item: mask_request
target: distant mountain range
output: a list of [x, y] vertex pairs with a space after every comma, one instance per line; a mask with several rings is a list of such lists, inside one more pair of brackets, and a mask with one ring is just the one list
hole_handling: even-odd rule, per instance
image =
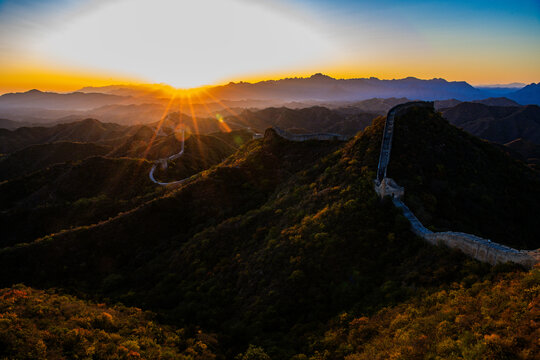
[[[493, 90], [476, 88], [465, 82], [448, 81], [441, 79], [424, 80], [411, 77], [402, 79], [382, 80], [375, 78], [345, 79], [336, 79], [319, 73], [307, 78], [293, 78], [278, 80], [271, 80], [254, 83], [240, 82], [210, 88], [206, 91], [216, 98], [233, 100], [240, 99], [265, 99], [298, 101], [307, 100], [334, 101], [355, 101], [375, 98], [405, 97], [409, 99], [432, 100], [457, 99], [463, 101], [482, 99], [493, 96]], [[510, 88], [497, 96], [505, 96], [522, 104], [540, 104], [540, 94], [538, 90], [539, 84], [531, 84], [522, 89]]]
[[[225, 116], [239, 113], [246, 109], [259, 109], [285, 106], [291, 108], [322, 106], [350, 113], [365, 112], [383, 114], [392, 106], [409, 100], [429, 100], [438, 102], [437, 108], [454, 106], [463, 101], [480, 101], [488, 105], [506, 106], [535, 104], [540, 106], [540, 84], [530, 84], [521, 88], [511, 86], [504, 88], [474, 87], [465, 82], [448, 81], [441, 79], [424, 80], [411, 77], [402, 79], [382, 80], [377, 78], [337, 79], [319, 73], [309, 77], [262, 81], [254, 83], [240, 82], [218, 86], [201, 88], [189, 93], [178, 91], [166, 85], [114, 85], [102, 87], [85, 87], [76, 92], [64, 94], [35, 90], [19, 93], [11, 93], [0, 96], [0, 118], [33, 124], [40, 123], [55, 123], [81, 120], [87, 118], [95, 118], [103, 121], [129, 125], [155, 122], [171, 112], [181, 112], [198, 117], [214, 116], [217, 112]], [[17, 125], [3, 120], [0, 126], [12, 129]]]
[[295, 100], [354, 101], [377, 97], [387, 98], [392, 97], [404, 97], [415, 99], [432, 100], [454, 98], [465, 100], [477, 99], [482, 97], [482, 91], [475, 88], [465, 82], [448, 82], [443, 79], [422, 80], [412, 77], [396, 80], [381, 80], [376, 78], [356, 79], [336, 79], [319, 73], [307, 78], [295, 78], [264, 81], [253, 83], [240, 82], [214, 87], [208, 90], [214, 97], [232, 100], [241, 98]]
[[540, 83], [532, 83], [517, 91], [509, 94], [508, 93], [507, 97], [518, 102], [523, 105], [532, 104], [540, 105]]
[[540, 144], [540, 107], [535, 105], [521, 106], [489, 106], [484, 104], [465, 102], [451, 108], [447, 109], [443, 111], [443, 116], [451, 123], [475, 135], [490, 141], [504, 144], [519, 138], [535, 143]]
[[[215, 117], [194, 118], [182, 113], [174, 112], [165, 117], [162, 122], [158, 121], [142, 124], [127, 126], [114, 123], [106, 123], [91, 118], [49, 126], [22, 127], [12, 130], [0, 128], [0, 153], [10, 153], [21, 150], [30, 145], [45, 144], [61, 141], [94, 142], [104, 145], [128, 149], [122, 151], [115, 149], [114, 156], [134, 156], [134, 149], [138, 148], [135, 144], [146, 147], [148, 141], [153, 138], [157, 127], [162, 126], [164, 132], [168, 135], [172, 135], [172, 129], [182, 126], [192, 133], [205, 134], [249, 128], [262, 132], [269, 127], [278, 126], [285, 130], [301, 132], [330, 132], [353, 135], [367, 127], [378, 114], [359, 112], [352, 114], [338, 110], [333, 110], [323, 107], [313, 107], [298, 109], [290, 109], [282, 107], [259, 110], [246, 110], [235, 115], [225, 116], [222, 123]], [[149, 151], [148, 155], [159, 153], [155, 151]]]
[[[492, 97], [487, 99], [477, 100], [471, 101], [471, 103], [477, 103], [486, 105], [491, 106], [519, 106], [521, 105], [512, 100], [505, 97]], [[456, 106], [463, 102], [456, 99], [449, 99], [447, 100], [439, 100], [435, 101], [435, 109], [443, 109], [450, 108]]]
[[[452, 124], [457, 126], [478, 137], [497, 143], [505, 145], [513, 156], [517, 154], [531, 166], [536, 167], [540, 164], [540, 107], [536, 105], [521, 106], [517, 105], [505, 106], [491, 106], [487, 104], [497, 102], [489, 101], [486, 103], [463, 102], [448, 108], [442, 109], [443, 116]], [[499, 101], [500, 104], [506, 101]]]
[[129, 97], [105, 94], [101, 93], [87, 93], [75, 92], [66, 94], [62, 94], [51, 92], [44, 92], [35, 89], [21, 93], [10, 93], [0, 96], [0, 108], [18, 107], [29, 108], [42, 108], [50, 110], [86, 110], [106, 105], [124, 103], [129, 103]]

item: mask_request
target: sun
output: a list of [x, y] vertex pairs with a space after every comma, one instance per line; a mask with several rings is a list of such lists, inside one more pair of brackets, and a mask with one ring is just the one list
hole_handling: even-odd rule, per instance
[[180, 88], [188, 88], [217, 83], [242, 76], [282, 70], [308, 63], [312, 64], [314, 59], [325, 59], [333, 50], [333, 45], [315, 25], [291, 15], [295, 13], [292, 8], [273, 6], [268, 2], [257, 3], [243, 0], [199, 0], [195, 1], [179, 0], [120, 0], [102, 3], [75, 17], [66, 23], [45, 32], [33, 46], [34, 51], [55, 62], [81, 66], [98, 70], [136, 76], [152, 82], [164, 82]]

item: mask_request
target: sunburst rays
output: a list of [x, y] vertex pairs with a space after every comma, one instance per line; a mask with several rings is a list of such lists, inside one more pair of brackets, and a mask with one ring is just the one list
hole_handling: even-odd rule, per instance
[[156, 129], [145, 150], [142, 157], [145, 158], [150, 150], [156, 138], [159, 131], [160, 131], [164, 121], [168, 114], [178, 94], [178, 91], [174, 91], [176, 92], [173, 92], [171, 97], [156, 127]]

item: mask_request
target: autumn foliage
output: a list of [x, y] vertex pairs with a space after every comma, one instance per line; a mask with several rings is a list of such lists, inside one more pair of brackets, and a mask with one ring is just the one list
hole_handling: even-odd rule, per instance
[[52, 290], [42, 291], [18, 285], [11, 288], [0, 290], [0, 358], [4, 359], [204, 359], [210, 360], [215, 358], [211, 348], [215, 345], [214, 337], [198, 332], [194, 332], [188, 336], [186, 329], [175, 329], [155, 323], [153, 314], [137, 308], [121, 306], [108, 307], [103, 304], [95, 304], [78, 299], [72, 296], [59, 294]]
[[448, 289], [436, 291], [400, 305], [383, 309], [371, 317], [352, 317], [346, 313], [334, 320], [334, 327], [325, 333], [321, 340], [314, 346], [315, 350], [311, 359], [341, 359], [354, 360], [397, 359], [539, 359], [540, 352], [540, 267], [526, 273], [508, 273], [495, 280], [487, 280], [475, 283], [471, 287], [455, 283]]

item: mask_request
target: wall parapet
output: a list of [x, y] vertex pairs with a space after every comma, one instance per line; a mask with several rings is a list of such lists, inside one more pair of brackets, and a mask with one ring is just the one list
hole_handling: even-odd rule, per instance
[[449, 247], [459, 249], [464, 253], [478, 260], [489, 263], [493, 265], [510, 261], [524, 266], [530, 268], [534, 266], [540, 259], [540, 252], [537, 250], [517, 250], [495, 242], [470, 234], [459, 232], [435, 232], [421, 236], [427, 241], [434, 244], [442, 243]]

